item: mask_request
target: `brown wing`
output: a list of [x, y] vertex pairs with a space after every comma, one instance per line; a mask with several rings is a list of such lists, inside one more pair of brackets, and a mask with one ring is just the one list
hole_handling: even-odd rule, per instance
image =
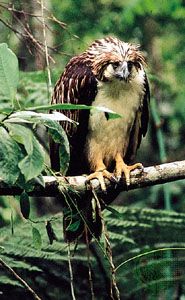
[[148, 80], [146, 74], [145, 75], [145, 79], [143, 88], [145, 93], [144, 94], [142, 104], [139, 109], [136, 115], [135, 119], [130, 135], [129, 145], [128, 146], [126, 155], [124, 159], [126, 163], [130, 163], [131, 162], [135, 159], [136, 152], [140, 145], [142, 137], [144, 137], [146, 134], [148, 126], [149, 116], [149, 110], [150, 92]]
[[[61, 103], [80, 104], [91, 105], [93, 100], [94, 100], [97, 92], [97, 81], [90, 68], [87, 64], [82, 56], [77, 56], [72, 58], [66, 67], [64, 72], [56, 84], [53, 95], [52, 100], [52, 104]], [[76, 175], [81, 174], [86, 171], [86, 165], [84, 161], [84, 146], [88, 128], [89, 110], [63, 110], [62, 112], [68, 117], [73, 120], [79, 123], [78, 127], [72, 123], [68, 122], [64, 122], [61, 124], [66, 132], [68, 136], [71, 148], [71, 156], [70, 165], [68, 173], [70, 175]], [[58, 145], [51, 141], [50, 146], [50, 151], [51, 167], [56, 170], [59, 171], [60, 168], [59, 163]]]

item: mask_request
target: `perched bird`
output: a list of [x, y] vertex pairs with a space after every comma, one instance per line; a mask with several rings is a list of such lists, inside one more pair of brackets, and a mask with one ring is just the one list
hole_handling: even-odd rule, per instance
[[[105, 190], [104, 177], [112, 180], [119, 179], [124, 175], [128, 186], [130, 183], [130, 171], [136, 168], [141, 168], [142, 164], [138, 163], [131, 165], [127, 165], [133, 162], [137, 150], [140, 145], [142, 137], [146, 134], [149, 116], [148, 106], [150, 97], [149, 86], [146, 74], [144, 68], [146, 64], [144, 56], [139, 49], [139, 45], [124, 42], [115, 37], [106, 37], [106, 38], [95, 40], [86, 51], [72, 58], [66, 66], [64, 71], [60, 78], [57, 82], [54, 91], [52, 99], [52, 104], [61, 103], [81, 104], [105, 107], [115, 112], [120, 114], [123, 118], [113, 119], [109, 119], [106, 112], [99, 112], [95, 110], [81, 110], [61, 111], [68, 117], [78, 122], [78, 126], [68, 122], [62, 124], [68, 136], [71, 149], [71, 158], [68, 175], [91, 174], [87, 177], [89, 181], [94, 178], [98, 178], [102, 189]], [[51, 165], [55, 170], [59, 170], [58, 148], [56, 144], [51, 144]]]
[[[109, 120], [106, 113], [102, 112], [82, 110], [63, 111], [64, 114], [75, 121], [79, 122], [79, 126], [66, 122], [63, 126], [69, 138], [71, 149], [71, 160], [68, 174], [73, 175], [78, 175], [84, 173], [93, 172], [88, 179], [98, 178], [103, 189], [104, 189], [103, 177], [112, 178], [109, 168], [114, 171], [115, 177], [120, 178], [124, 173], [128, 186], [130, 182], [130, 171], [142, 165], [136, 164], [129, 166], [126, 164], [133, 161], [137, 150], [140, 144], [142, 136], [145, 136], [147, 129], [149, 115], [148, 108], [149, 99], [150, 95], [148, 82], [144, 67], [146, 63], [143, 55], [139, 50], [139, 46], [123, 42], [116, 38], [112, 37], [107, 38], [96, 40], [92, 44], [85, 52], [72, 58], [67, 65], [63, 73], [56, 84], [52, 100], [52, 104], [61, 103], [65, 103], [82, 104], [105, 107], [110, 109], [122, 115], [122, 118]], [[57, 154], [57, 145], [51, 149], [51, 164], [54, 169], [59, 170], [59, 162]]]

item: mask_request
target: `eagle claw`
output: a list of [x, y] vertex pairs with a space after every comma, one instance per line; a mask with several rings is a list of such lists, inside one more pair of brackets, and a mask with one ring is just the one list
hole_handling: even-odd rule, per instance
[[130, 185], [130, 172], [136, 169], [141, 169], [141, 173], [142, 172], [144, 168], [142, 164], [141, 163], [137, 163], [133, 165], [130, 166], [126, 165], [123, 161], [122, 164], [117, 166], [116, 169], [115, 173], [118, 180], [120, 180], [122, 176], [122, 173], [124, 173], [127, 187]]
[[100, 184], [100, 188], [101, 186], [102, 191], [106, 193], [106, 187], [104, 178], [110, 179], [109, 180], [117, 183], [118, 182], [116, 177], [105, 169], [103, 170], [98, 170], [93, 173], [89, 175], [88, 176], [86, 180], [87, 182], [93, 179], [98, 179], [98, 180]]

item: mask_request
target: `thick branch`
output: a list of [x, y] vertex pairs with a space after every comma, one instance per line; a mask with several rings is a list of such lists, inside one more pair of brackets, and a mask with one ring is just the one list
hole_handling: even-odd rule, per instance
[[[131, 177], [131, 185], [129, 186], [129, 190], [134, 189], [165, 183], [182, 179], [185, 179], [185, 159], [184, 161], [180, 161], [158, 165], [144, 168], [143, 172], [136, 170], [132, 172]], [[71, 189], [75, 190], [81, 194], [84, 194], [88, 187], [86, 183], [86, 176], [64, 177], [44, 176], [45, 188], [40, 186], [36, 182], [34, 191], [30, 193], [30, 195], [37, 196], [57, 196], [59, 193], [59, 187], [64, 192], [71, 190]], [[117, 184], [110, 182], [106, 180], [107, 191], [110, 201], [111, 202], [121, 191], [128, 190], [124, 179]], [[20, 188], [7, 186], [3, 181], [0, 181], [0, 195], [18, 195], [22, 192]], [[91, 183], [97, 194], [102, 195], [98, 180], [94, 179]]]

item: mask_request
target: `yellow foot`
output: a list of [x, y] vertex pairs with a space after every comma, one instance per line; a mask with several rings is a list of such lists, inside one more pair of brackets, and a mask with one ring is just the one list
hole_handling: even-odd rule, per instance
[[104, 179], [105, 178], [109, 179], [111, 181], [117, 182], [117, 181], [113, 174], [112, 174], [105, 169], [103, 170], [98, 170], [91, 174], [87, 177], [86, 181], [89, 181], [96, 178], [99, 182], [102, 190], [106, 192], [106, 187]]
[[130, 173], [133, 169], [134, 170], [138, 168], [142, 170], [140, 171], [143, 171], [143, 165], [141, 163], [137, 163], [133, 165], [130, 166], [126, 165], [122, 160], [122, 162], [116, 165], [115, 175], [118, 179], [118, 181], [121, 177], [123, 172], [124, 173], [126, 181], [127, 186], [131, 185], [130, 184]]

